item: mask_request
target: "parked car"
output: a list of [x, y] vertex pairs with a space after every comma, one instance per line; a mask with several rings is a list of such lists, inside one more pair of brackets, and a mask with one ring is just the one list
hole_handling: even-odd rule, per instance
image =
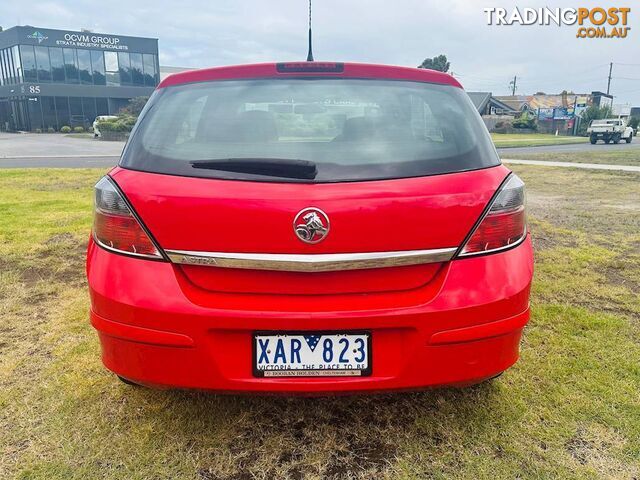
[[611, 142], [618, 144], [621, 140], [625, 140], [627, 144], [632, 142], [634, 134], [633, 128], [629, 127], [623, 119], [602, 119], [600, 120], [592, 120], [587, 130], [589, 135], [591, 144], [596, 144], [598, 140], [602, 140], [607, 144]]
[[117, 116], [107, 115], [101, 115], [96, 117], [93, 123], [93, 128], [94, 138], [98, 138], [102, 135], [100, 131], [99, 130], [99, 125], [98, 125], [100, 121], [110, 120], [114, 120], [118, 118]]
[[96, 184], [93, 234], [87, 252], [87, 274], [91, 300], [91, 322], [99, 333], [103, 363], [126, 383], [223, 391], [311, 393], [395, 390], [444, 385], [467, 385], [493, 378], [517, 362], [522, 330], [529, 319], [529, 295], [533, 269], [532, 246], [525, 219], [525, 196], [523, 180], [502, 165], [481, 118], [455, 77], [430, 70], [365, 64], [304, 62], [223, 67], [175, 74], [162, 81], [141, 114], [118, 165]]

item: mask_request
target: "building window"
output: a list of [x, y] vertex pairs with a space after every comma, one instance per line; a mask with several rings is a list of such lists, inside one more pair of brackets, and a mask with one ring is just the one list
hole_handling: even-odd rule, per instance
[[131, 66], [132, 80], [132, 84], [136, 86], [144, 86], [143, 63], [142, 54], [138, 53], [131, 53], [130, 56]]
[[35, 57], [33, 46], [25, 45], [20, 45], [20, 54], [22, 62], [22, 66], [24, 79], [25, 82], [37, 82], [37, 73]]
[[108, 103], [108, 99], [106, 98], [96, 98], [96, 116], [104, 115], [108, 115], [109, 114]]
[[85, 84], [93, 84], [93, 81], [91, 71], [91, 52], [88, 50], [78, 49], [77, 54], [78, 66], [80, 79], [80, 83]]
[[131, 66], [129, 53], [125, 52], [118, 52], [118, 60], [120, 79], [121, 85], [131, 85], [132, 83]]
[[11, 51], [13, 54], [13, 61], [14, 65], [13, 76], [13, 83], [22, 83], [23, 80], [21, 63], [19, 47], [17, 45], [12, 47]]
[[151, 54], [143, 54], [144, 72], [144, 82], [146, 86], [157, 86], [157, 79], [156, 81], [157, 73], [155, 55]]
[[45, 132], [50, 128], [57, 130], [58, 128], [56, 116], [56, 112], [54, 98], [55, 97], [44, 96], [40, 97], [40, 99], [42, 110], [43, 124], [43, 128]]
[[0, 66], [2, 74], [2, 84], [4, 85], [13, 84], [14, 80], [12, 73], [9, 68], [10, 63], [9, 62], [9, 58], [11, 53], [8, 48], [0, 51]]
[[82, 97], [82, 105], [84, 116], [86, 120], [85, 126], [91, 126], [96, 117], [96, 105], [94, 97]]
[[105, 65], [106, 75], [106, 85], [120, 85], [120, 76], [118, 62], [118, 53], [114, 52], [104, 52]]
[[92, 66], [93, 80], [95, 85], [106, 85], [105, 76], [105, 66], [103, 52], [99, 51], [91, 50], [91, 60]]
[[6, 72], [5, 64], [5, 60], [6, 50], [0, 50], [0, 85], [5, 85], [9, 84], [9, 76], [7, 70]]
[[18, 54], [14, 57], [13, 53], [13, 49], [6, 49], [7, 56], [7, 60], [9, 79], [12, 84], [19, 83], [17, 72], [19, 68], [19, 62], [20, 58]]
[[78, 126], [83, 126], [87, 123], [83, 113], [81, 97], [69, 97], [70, 117], [70, 125], [72, 128]]
[[41, 103], [39, 97], [27, 97], [27, 108], [30, 126], [31, 130], [43, 129], [42, 118]]
[[40, 46], [35, 46], [35, 55], [37, 68], [38, 82], [51, 82], [51, 69], [48, 48]]
[[58, 83], [65, 83], [65, 67], [63, 55], [63, 52], [61, 48], [50, 48], [49, 52], [51, 67], [51, 73], [52, 81]]
[[55, 97], [55, 106], [57, 114], [57, 120], [60, 129], [63, 126], [71, 126], [71, 124], [69, 112], [68, 97]]
[[64, 65], [66, 81], [68, 83], [76, 84], [79, 83], [79, 72], [77, 58], [75, 49], [65, 48], [63, 49]]

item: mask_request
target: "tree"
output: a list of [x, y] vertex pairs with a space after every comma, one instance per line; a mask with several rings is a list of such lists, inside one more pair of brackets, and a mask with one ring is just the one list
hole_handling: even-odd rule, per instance
[[427, 58], [417, 67], [419, 68], [436, 70], [442, 72], [448, 72], [451, 64], [447, 60], [447, 56], [442, 54], [432, 58]]
[[528, 129], [537, 130], [537, 125], [536, 118], [532, 116], [525, 110], [521, 115], [512, 122], [513, 127], [519, 129]]
[[610, 118], [612, 114], [612, 110], [610, 106], [600, 107], [594, 105], [589, 107], [582, 112], [581, 117], [580, 123], [578, 127], [578, 135], [583, 136], [587, 136], [586, 131], [590, 124], [592, 120]]
[[127, 106], [120, 109], [120, 114], [130, 115], [136, 117], [140, 114], [146, 103], [150, 98], [147, 96], [139, 96], [141, 97], [136, 97], [129, 100]]

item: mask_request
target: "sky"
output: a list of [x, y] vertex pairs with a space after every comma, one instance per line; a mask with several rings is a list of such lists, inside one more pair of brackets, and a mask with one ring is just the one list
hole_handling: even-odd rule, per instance
[[[519, 94], [558, 93], [564, 90], [585, 94], [595, 90], [606, 91], [609, 63], [614, 62], [610, 92], [615, 96], [614, 103], [627, 103], [640, 107], [640, 7], [635, 0], [623, 0], [619, 3], [585, 0], [548, 2], [533, 0], [522, 2], [463, 0], [313, 0], [314, 53], [316, 60], [364, 62], [416, 66], [425, 58], [445, 53], [451, 63], [451, 70], [468, 91], [489, 91], [496, 95], [509, 95], [509, 83], [516, 75]], [[71, 0], [5, 0], [0, 3], [0, 23], [4, 28], [19, 25], [76, 30], [87, 28], [95, 32], [159, 38], [160, 65], [196, 68], [268, 61], [305, 60], [307, 48], [307, 0], [110, 0], [106, 2]], [[577, 26], [488, 25], [484, 7], [505, 7], [510, 13], [514, 7], [542, 7], [550, 4], [554, 7], [630, 7], [628, 37], [623, 39], [576, 39]]]

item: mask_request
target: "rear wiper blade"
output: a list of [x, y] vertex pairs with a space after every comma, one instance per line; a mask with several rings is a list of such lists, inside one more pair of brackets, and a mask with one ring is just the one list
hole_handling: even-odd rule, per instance
[[275, 158], [223, 158], [225, 159], [198, 160], [189, 162], [193, 168], [217, 170], [222, 171], [244, 173], [277, 177], [303, 179], [314, 179], [317, 174], [317, 168], [315, 163], [311, 161], [295, 159]]

